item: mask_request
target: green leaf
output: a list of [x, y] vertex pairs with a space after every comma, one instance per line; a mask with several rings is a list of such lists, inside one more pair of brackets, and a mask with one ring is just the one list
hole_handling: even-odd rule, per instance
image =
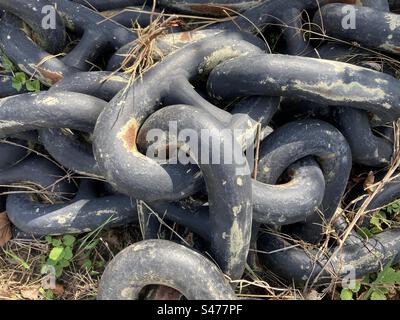
[[400, 283], [400, 272], [396, 271], [388, 265], [379, 273], [375, 282], [384, 284], [393, 285], [397, 283]]
[[64, 250], [64, 254], [63, 258], [66, 260], [71, 260], [73, 257], [73, 255], [71, 247], [65, 247]]
[[60, 247], [62, 245], [62, 241], [58, 239], [53, 239], [52, 241], [52, 245], [55, 247]]
[[340, 296], [341, 300], [353, 300], [353, 292], [350, 290], [345, 288], [343, 289], [342, 290]]
[[388, 213], [390, 218], [392, 219], [399, 213], [400, 209], [400, 200], [396, 200], [396, 201], [390, 204], [384, 209], [382, 209]]
[[52, 260], [56, 261], [60, 260], [63, 256], [64, 248], [62, 247], [55, 247], [50, 251], [49, 258]]
[[361, 287], [361, 282], [356, 282], [356, 283], [354, 287], [355, 288], [351, 288], [351, 291], [355, 293], [358, 293], [360, 291]]
[[380, 233], [384, 230], [382, 228], [374, 226], [374, 227], [371, 228], [370, 231], [372, 235], [375, 235]]
[[18, 91], [16, 92], [20, 92], [22, 88], [23, 84], [15, 80], [14, 79], [13, 77], [12, 82], [12, 87]]
[[20, 82], [18, 83], [25, 84], [26, 82], [26, 74], [23, 72], [19, 72], [15, 73], [15, 74], [13, 78], [14, 81], [15, 79], [15, 82]]
[[42, 288], [40, 288], [39, 291], [40, 295], [41, 293], [43, 297], [47, 300], [52, 300], [54, 298], [54, 294], [52, 290], [46, 290]]
[[357, 233], [365, 239], [372, 237], [374, 234], [366, 227], [362, 227], [357, 229]]
[[375, 227], [380, 231], [382, 231], [382, 224], [386, 219], [386, 215], [383, 211], [379, 211], [379, 212], [373, 215], [370, 220], [370, 224]]
[[10, 72], [14, 70], [14, 66], [10, 59], [6, 56], [5, 55], [1, 55], [2, 66], [6, 72], [7, 71]]
[[386, 300], [386, 296], [376, 291], [374, 291], [371, 295], [370, 300]]
[[58, 264], [61, 266], [59, 267], [65, 268], [69, 266], [70, 264], [71, 263], [67, 260], [64, 259], [60, 260]]
[[26, 83], [26, 87], [28, 91], [33, 92], [39, 92], [40, 90], [40, 81], [36, 79], [34, 80], [28, 80]]
[[48, 258], [46, 263], [49, 265], [55, 266], [57, 263], [57, 261], [55, 261], [49, 258], [49, 260]]
[[51, 244], [52, 242], [52, 237], [48, 235], [45, 237], [45, 241]]
[[389, 289], [385, 287], [375, 287], [375, 289], [374, 287], [375, 291], [380, 293], [384, 295], [388, 294], [389, 293]]
[[55, 271], [56, 271], [55, 275], [58, 279], [62, 274], [63, 270], [63, 267], [58, 264], [55, 266]]
[[361, 284], [369, 284], [370, 282], [370, 275], [366, 275], [361, 281]]
[[74, 236], [70, 235], [64, 235], [63, 237], [63, 241], [64, 245], [71, 247], [72, 247], [72, 246], [76, 239]]
[[91, 260], [87, 259], [83, 262], [82, 267], [84, 267], [86, 269], [90, 269], [92, 267], [92, 263]]
[[46, 291], [46, 297], [48, 300], [52, 300], [54, 298], [54, 294], [52, 290], [50, 290], [50, 289]]
[[370, 287], [369, 289], [361, 294], [358, 298], [358, 300], [369, 300], [370, 297], [373, 291], [372, 287], [371, 289]]

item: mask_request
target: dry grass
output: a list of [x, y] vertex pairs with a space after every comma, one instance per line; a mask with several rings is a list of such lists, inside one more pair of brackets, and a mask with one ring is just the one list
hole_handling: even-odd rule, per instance
[[[23, 240], [11, 240], [6, 246], [0, 256], [0, 300], [34, 300], [45, 299], [40, 289], [45, 278], [40, 272], [43, 260], [49, 254], [49, 248], [47, 243], [36, 240], [29, 241]], [[56, 299], [74, 300], [89, 299], [94, 299], [96, 296], [98, 279], [90, 274], [84, 269], [72, 266], [64, 272], [61, 278], [57, 282], [57, 288], [53, 291]]]
[[121, 68], [117, 71], [122, 71], [130, 76], [127, 87], [130, 87], [134, 81], [156, 63], [159, 58], [163, 59], [163, 53], [157, 47], [156, 42], [158, 38], [168, 33], [168, 29], [178, 24], [177, 17], [171, 16], [165, 19], [162, 14], [156, 17], [150, 25], [144, 28], [138, 25], [134, 29], [138, 35], [138, 39], [134, 43], [124, 58]]
[[[0, 300], [34, 300], [45, 299], [44, 295], [39, 291], [45, 280], [45, 278], [40, 271], [50, 251], [51, 247], [46, 241], [42, 240], [33, 239], [31, 240], [11, 240], [4, 247], [0, 249]], [[117, 229], [105, 231], [101, 231], [98, 237], [98, 244], [90, 252], [90, 259], [95, 266], [100, 262], [102, 262], [101, 266], [89, 270], [84, 266], [85, 256], [83, 250], [79, 250], [76, 244], [74, 252], [75, 256], [70, 266], [64, 269], [62, 276], [57, 279], [57, 287], [53, 291], [55, 295], [54, 299], [67, 300], [80, 300], [95, 299], [97, 293], [98, 281], [106, 263], [109, 261], [120, 251], [131, 244], [140, 240], [140, 234], [136, 228], [127, 229], [126, 227]], [[78, 239], [82, 239], [85, 235], [81, 235]]]

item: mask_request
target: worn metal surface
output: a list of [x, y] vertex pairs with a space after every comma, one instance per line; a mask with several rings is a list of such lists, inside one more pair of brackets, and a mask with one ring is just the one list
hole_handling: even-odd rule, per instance
[[156, 284], [170, 287], [179, 291], [188, 299], [210, 300], [235, 299], [233, 291], [229, 284], [215, 265], [198, 253], [186, 247], [164, 240], [147, 240], [132, 245], [121, 251], [107, 267], [102, 277], [97, 298], [103, 300], [137, 300], [141, 290], [148, 285]]
[[[115, 51], [127, 43], [134, 41], [137, 37], [135, 33], [110, 19], [106, 19], [98, 13], [79, 4], [64, 0], [46, 1], [47, 5], [53, 6], [59, 15], [58, 22], [63, 24], [56, 28], [57, 32], [62, 32], [65, 39], [65, 27], [82, 37], [81, 41], [66, 56], [61, 59], [52, 55], [61, 53], [65, 43], [48, 37], [42, 36], [46, 41], [55, 40], [50, 42], [60, 46], [49, 52], [46, 51], [46, 46], [41, 46], [32, 41], [22, 29], [26, 13], [19, 14], [22, 8], [17, 2], [11, 1], [7, 2], [7, 9], [17, 13], [23, 20], [7, 13], [1, 17], [0, 26], [0, 42], [1, 48], [10, 59], [23, 71], [38, 78], [43, 83], [50, 86], [54, 84], [65, 76], [81, 70], [88, 70], [97, 59], [108, 50]], [[30, 25], [40, 25], [43, 17], [39, 11], [38, 17], [30, 15], [29, 18], [34, 20]], [[32, 10], [33, 3], [27, 3], [27, 9]], [[58, 35], [53, 32], [52, 36]]]
[[[230, 114], [217, 108], [203, 98], [194, 90], [189, 81], [205, 73], [217, 63], [233, 56], [261, 51], [260, 49], [246, 40], [255, 41], [251, 35], [232, 33], [221, 33], [211, 39], [201, 40], [183, 48], [175, 54], [167, 57], [161, 62], [152, 68], [126, 92], [122, 92], [113, 99], [98, 119], [94, 133], [94, 149], [97, 162], [107, 180], [121, 192], [134, 195], [144, 200], [176, 200], [184, 198], [198, 190], [195, 186], [196, 181], [201, 182], [201, 177], [197, 173], [194, 166], [182, 170], [179, 165], [163, 165], [149, 159], [139, 152], [136, 143], [136, 136], [140, 126], [148, 116], [165, 104], [181, 103], [196, 106], [211, 113], [224, 124], [228, 124], [231, 118]], [[177, 70], [176, 63], [180, 66]], [[258, 41], [254, 42], [260, 45]]]
[[[199, 166], [204, 177], [208, 195], [209, 209], [209, 220], [210, 235], [208, 239], [211, 243], [211, 251], [222, 271], [232, 278], [237, 279], [243, 274], [250, 241], [252, 218], [252, 202], [251, 179], [250, 174], [238, 174], [240, 167], [234, 163], [226, 163], [227, 151], [224, 145], [235, 139], [221, 134], [222, 124], [214, 120], [212, 116], [206, 112], [190, 106], [178, 105], [164, 108], [151, 115], [143, 125], [138, 135], [138, 141], [146, 139], [147, 131], [156, 128], [167, 132], [170, 121], [178, 121], [178, 130], [187, 129], [193, 129], [200, 135], [202, 129], [209, 129], [213, 134], [211, 140], [219, 144], [221, 164], [215, 165], [211, 159], [217, 155], [211, 149], [215, 146], [210, 145], [208, 150], [204, 150], [204, 146], [199, 146], [200, 154], [195, 154], [192, 149], [187, 151]], [[180, 147], [184, 147], [184, 141], [176, 141]], [[234, 147], [230, 150], [232, 154], [236, 150], [240, 150], [240, 147]], [[242, 154], [246, 166], [247, 161]]]
[[[5, 98], [0, 100], [0, 137], [2, 137], [20, 132], [37, 129], [54, 127], [81, 130], [85, 132], [90, 132], [93, 128], [98, 115], [108, 104], [104, 101], [92, 96], [71, 92], [55, 92], [51, 94], [44, 92], [38, 93], [29, 93]], [[69, 101], [74, 101], [73, 105]]]
[[341, 4], [329, 4], [322, 7], [320, 12], [314, 18], [314, 22], [320, 25], [322, 18], [324, 28], [329, 36], [335, 37], [339, 37], [344, 40], [354, 41], [364, 46], [396, 54], [400, 53], [400, 18], [398, 14], [361, 6], [354, 6], [355, 20], [357, 24], [356, 28], [343, 28], [341, 23], [344, 16]]
[[6, 206], [6, 211], [11, 222], [20, 230], [30, 235], [38, 237], [48, 235], [78, 234], [92, 231], [105, 224], [107, 228], [115, 227], [137, 222], [136, 201], [128, 197], [121, 195], [114, 195], [97, 197], [94, 183], [89, 181], [82, 181], [78, 192], [74, 198], [70, 201], [62, 204], [46, 204], [34, 202], [27, 195], [15, 194], [8, 196]]

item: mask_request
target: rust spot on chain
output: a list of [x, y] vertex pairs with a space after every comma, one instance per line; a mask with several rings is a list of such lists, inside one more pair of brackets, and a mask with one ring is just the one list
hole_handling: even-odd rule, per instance
[[132, 119], [128, 121], [118, 134], [117, 136], [123, 143], [125, 148], [129, 151], [133, 153], [137, 153], [136, 139], [137, 135], [138, 127], [136, 119], [132, 118]]

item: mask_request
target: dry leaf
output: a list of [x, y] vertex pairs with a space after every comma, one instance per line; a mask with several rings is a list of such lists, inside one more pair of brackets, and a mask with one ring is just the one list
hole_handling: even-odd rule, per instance
[[15, 296], [11, 291], [7, 284], [5, 283], [1, 283], [0, 286], [0, 300], [11, 299]]
[[9, 291], [6, 291], [0, 290], [0, 300], [13, 299], [15, 299], [15, 295]]
[[60, 284], [56, 284], [56, 287], [53, 289], [52, 290], [54, 294], [54, 295], [59, 296], [63, 295], [65, 291], [65, 290], [64, 286]]
[[4, 246], [8, 241], [12, 239], [11, 225], [7, 215], [6, 212], [2, 212], [1, 214], [0, 212], [0, 247]]
[[39, 288], [41, 287], [33, 287], [35, 288], [30, 288], [22, 290], [21, 291], [21, 295], [24, 299], [33, 300], [37, 300], [39, 297]]
[[311, 290], [304, 295], [305, 300], [322, 300], [322, 295], [315, 290], [313, 289]]
[[375, 182], [375, 178], [374, 173], [373, 171], [370, 171], [363, 185], [365, 191], [366, 190], [369, 195], [371, 195], [374, 191], [375, 188], [372, 188]]

